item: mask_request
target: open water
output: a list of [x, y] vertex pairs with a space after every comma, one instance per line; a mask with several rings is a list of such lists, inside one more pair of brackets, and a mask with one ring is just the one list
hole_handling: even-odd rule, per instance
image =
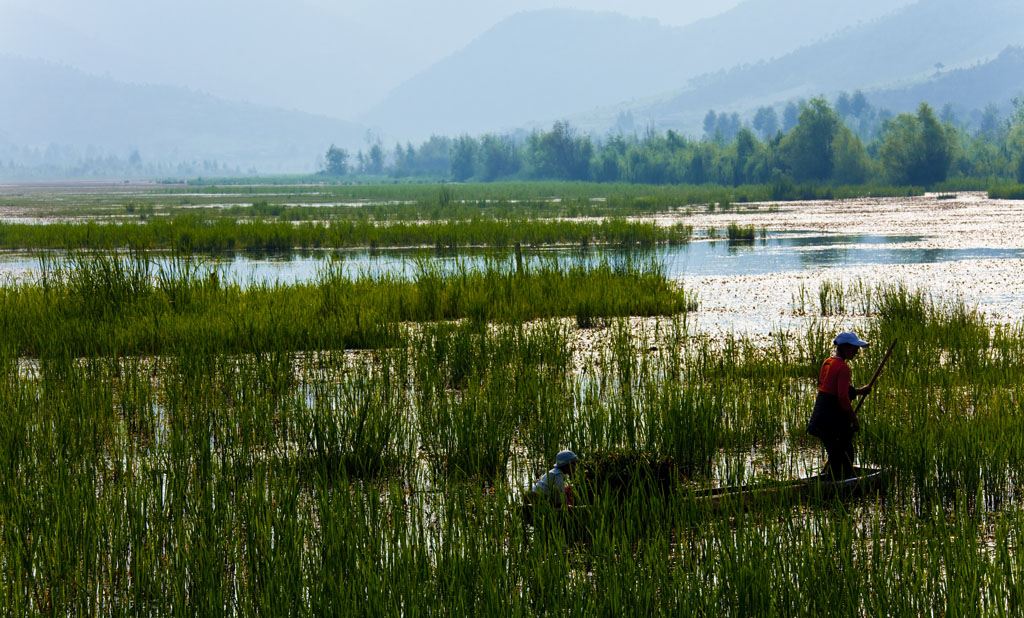
[[[611, 248], [567, 248], [523, 249], [526, 267], [556, 260], [562, 264], [596, 264], [604, 261], [614, 266], [630, 261], [644, 263], [654, 261], [663, 267], [667, 276], [676, 279], [685, 276], [739, 276], [875, 265], [926, 264], [972, 260], [1023, 259], [1024, 250], [999, 248], [920, 248], [923, 237], [900, 235], [832, 235], [817, 233], [774, 232], [750, 242], [701, 239], [682, 245], [643, 250]], [[256, 283], [288, 283], [315, 280], [333, 257], [334, 266], [351, 276], [362, 274], [413, 277], [425, 267], [436, 267], [442, 270], [484, 268], [488, 264], [514, 265], [513, 252], [497, 254], [490, 250], [467, 248], [454, 252], [440, 252], [430, 249], [312, 251], [271, 254], [243, 253], [202, 258], [208, 268], [216, 268], [223, 278], [246, 285]], [[0, 253], [0, 278], [33, 279], [40, 271], [40, 260], [37, 254], [23, 252]], [[157, 265], [166, 258], [156, 257]]]

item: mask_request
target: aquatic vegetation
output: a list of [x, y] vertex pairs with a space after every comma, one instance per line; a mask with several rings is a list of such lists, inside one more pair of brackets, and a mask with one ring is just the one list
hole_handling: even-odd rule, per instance
[[[1024, 325], [993, 325], [969, 306], [906, 285], [834, 280], [793, 296], [793, 311], [812, 315], [801, 332], [711, 337], [693, 328], [694, 292], [666, 279], [658, 264], [639, 261], [527, 262], [498, 254], [480, 270], [422, 257], [407, 278], [349, 273], [340, 261], [326, 261], [313, 282], [240, 286], [194, 255], [161, 260], [137, 251], [46, 255], [39, 280], [0, 286], [0, 597], [10, 615], [367, 615], [604, 615], [1017, 615], [1021, 605], [1024, 454]], [[861, 413], [858, 462], [890, 471], [892, 486], [857, 501], [764, 499], [748, 510], [712, 511], [700, 492], [725, 485], [781, 482], [814, 474], [823, 462], [821, 447], [805, 430], [821, 361], [830, 353], [836, 322], [855, 316], [872, 345], [852, 364], [855, 383], [865, 383], [891, 340], [899, 343]], [[577, 509], [539, 509], [524, 523], [523, 491], [564, 447], [581, 455], [573, 495]], [[464, 186], [440, 196], [433, 187], [409, 189], [458, 209]], [[625, 196], [657, 209], [675, 199], [667, 188], [663, 197]], [[273, 197], [248, 195], [253, 207], [277, 217]]]
[[552, 245], [645, 247], [689, 242], [693, 229], [683, 226], [663, 227], [650, 223], [611, 219], [595, 221], [473, 219], [461, 221], [390, 222], [385, 224], [369, 220], [338, 220], [295, 223], [286, 221], [244, 220], [222, 217], [202, 219], [195, 216], [177, 216], [173, 218], [110, 225], [93, 222], [77, 223], [55, 223], [43, 226], [0, 222], [0, 249], [66, 249], [70, 250], [161, 249], [192, 253], [214, 253], [252, 251], [290, 251], [298, 249], [412, 247], [450, 248], [476, 246], [504, 249], [519, 243], [534, 247]]
[[[1017, 610], [1020, 557], [1012, 550], [1024, 529], [1016, 488], [1024, 463], [1020, 373], [1024, 366], [1022, 329], [987, 328], [978, 315], [932, 304], [919, 292], [897, 287], [884, 290], [866, 338], [903, 341], [862, 413], [861, 458], [895, 472], [884, 501], [774, 506], [769, 498], [752, 511], [715, 516], [694, 498], [695, 490], [718, 484], [800, 476], [819, 457], [801, 428], [811, 404], [813, 375], [829, 336], [823, 327], [767, 350], [740, 336], [714, 346], [681, 323], [640, 334], [616, 320], [596, 357], [579, 366], [567, 344], [572, 325], [553, 322], [491, 326], [479, 321], [429, 325], [400, 334], [389, 348], [358, 356], [332, 351], [292, 351], [280, 340], [260, 354], [238, 354], [196, 337], [158, 357], [109, 356], [77, 357], [54, 347], [27, 370], [6, 338], [0, 348], [0, 466], [9, 472], [0, 489], [0, 560], [21, 567], [0, 571], [0, 593], [15, 614], [118, 613], [117, 607], [161, 615], [184, 603], [196, 612], [359, 613], [366, 608], [540, 614], [552, 611], [817, 615], [861, 611], [896, 616], [957, 610], [1009, 615]], [[525, 528], [519, 510], [522, 483], [545, 469], [556, 450], [567, 446], [582, 456], [576, 496], [584, 511], [537, 513]], [[876, 346], [854, 365], [858, 378], [868, 373], [885, 346]], [[103, 320], [110, 307], [99, 302], [91, 315]]]
[[596, 317], [673, 315], [695, 308], [694, 296], [666, 278], [657, 263], [629, 261], [566, 266], [554, 259], [519, 271], [511, 265], [496, 260], [478, 271], [458, 267], [443, 270], [427, 260], [420, 263], [411, 279], [401, 279], [387, 275], [346, 274], [339, 263], [328, 263], [315, 281], [290, 285], [262, 283], [245, 287], [222, 279], [215, 270], [199, 266], [184, 256], [157, 268], [149, 254], [89, 253], [45, 262], [39, 281], [0, 286], [0, 332], [7, 343], [26, 356], [45, 356], [58, 349], [77, 355], [160, 354], [182, 346], [199, 345], [222, 351], [255, 352], [284, 348], [291, 350], [388, 347], [394, 343], [400, 323], [468, 319], [480, 322], [521, 322], [541, 318], [576, 315], [582, 304]]
[[730, 223], [728, 226], [726, 231], [728, 240], [732, 242], [753, 242], [756, 235], [756, 231], [754, 225], [747, 225], [745, 226], [734, 223]]
[[988, 188], [988, 197], [991, 199], [1000, 199], [1015, 200], [1024, 199], [1024, 185], [999, 185]]

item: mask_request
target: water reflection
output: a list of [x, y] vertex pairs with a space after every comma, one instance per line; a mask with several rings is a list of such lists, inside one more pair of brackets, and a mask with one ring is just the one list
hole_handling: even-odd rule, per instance
[[[559, 248], [523, 249], [523, 263], [526, 268], [554, 261], [564, 265], [594, 265], [604, 262], [616, 267], [630, 263], [655, 261], [663, 267], [668, 277], [677, 278], [684, 275], [725, 276], [770, 274], [780, 272], [879, 264], [912, 264], [950, 262], [963, 260], [1024, 258], [1024, 250], [981, 248], [962, 249], [918, 248], [899, 246], [921, 241], [923, 237], [900, 235], [834, 235], [778, 232], [752, 240], [697, 240], [688, 244], [643, 250], [614, 248]], [[510, 250], [502, 252], [482, 248], [438, 249], [351, 250], [274, 253], [250, 253], [203, 257], [207, 267], [219, 270], [224, 278], [242, 283], [308, 281], [317, 278], [328, 264], [348, 276], [369, 275], [376, 276], [413, 277], [427, 267], [445, 270], [483, 268], [489, 265], [515, 268], [515, 253]], [[38, 256], [23, 252], [0, 254], [0, 276], [32, 278], [40, 271]], [[156, 267], [170, 258], [156, 257]]]

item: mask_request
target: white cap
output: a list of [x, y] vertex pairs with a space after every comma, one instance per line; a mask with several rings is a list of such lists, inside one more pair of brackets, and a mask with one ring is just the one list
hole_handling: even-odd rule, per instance
[[834, 344], [837, 346], [843, 344], [848, 344], [860, 347], [869, 347], [869, 343], [860, 339], [854, 332], [842, 332], [834, 339]]

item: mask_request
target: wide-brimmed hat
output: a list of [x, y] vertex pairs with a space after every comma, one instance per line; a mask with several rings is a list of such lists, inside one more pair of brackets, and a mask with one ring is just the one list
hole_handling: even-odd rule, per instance
[[860, 347], [867, 347], [871, 345], [868, 342], [861, 340], [858, 335], [852, 332], [842, 332], [835, 338], [834, 343], [837, 346], [843, 344], [848, 344]]

